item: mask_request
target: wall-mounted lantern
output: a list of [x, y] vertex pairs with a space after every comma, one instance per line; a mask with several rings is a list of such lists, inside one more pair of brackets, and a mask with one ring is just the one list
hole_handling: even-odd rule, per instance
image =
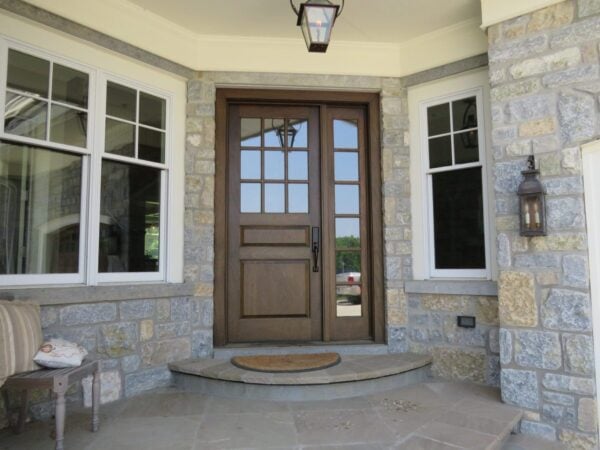
[[300, 26], [309, 52], [326, 52], [330, 39], [333, 26], [337, 17], [341, 14], [344, 4], [344, 0], [342, 0], [341, 5], [332, 4], [329, 0], [309, 0], [301, 4], [299, 9], [294, 5], [293, 0], [290, 1], [291, 6], [298, 18], [296, 26]]
[[527, 170], [522, 171], [524, 178], [520, 184], [518, 190], [520, 213], [520, 235], [529, 237], [534, 236], [544, 236], [547, 234], [546, 223], [545, 190], [538, 178], [539, 172], [535, 167], [535, 159], [533, 155], [530, 155], [527, 162]]

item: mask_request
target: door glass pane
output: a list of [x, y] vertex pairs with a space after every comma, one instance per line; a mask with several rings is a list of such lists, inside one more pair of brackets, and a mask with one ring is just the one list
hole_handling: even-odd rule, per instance
[[308, 213], [309, 210], [308, 205], [308, 184], [288, 184], [288, 213]]
[[452, 165], [452, 159], [451, 136], [450, 135], [442, 137], [429, 139], [429, 150], [430, 168], [434, 168]]
[[433, 136], [450, 132], [450, 111], [448, 102], [440, 105], [434, 106], [427, 108], [428, 136]]
[[29, 146], [0, 142], [0, 274], [28, 274], [77, 273], [79, 269], [79, 254], [82, 176], [82, 156], [51, 151]]
[[336, 251], [336, 283], [360, 283], [361, 263], [361, 256], [360, 251]]
[[264, 147], [283, 147], [285, 139], [284, 119], [264, 119]]
[[107, 97], [106, 114], [110, 116], [116, 117], [131, 121], [136, 121], [136, 91], [132, 89], [112, 82], [108, 82], [107, 87]]
[[48, 61], [10, 49], [8, 56], [7, 83], [7, 87], [48, 98], [49, 79], [50, 65]]
[[105, 151], [111, 153], [123, 156], [134, 157], [135, 155], [135, 126], [127, 123], [111, 119], [106, 119], [105, 142]]
[[354, 149], [358, 149], [358, 126], [356, 121], [337, 119], [333, 121], [334, 127], [334, 148]]
[[335, 214], [359, 214], [359, 187], [355, 185], [335, 185]]
[[163, 132], [149, 129], [140, 126], [139, 129], [138, 156], [140, 159], [160, 163], [165, 163], [164, 155], [165, 157], [165, 133]]
[[285, 155], [283, 151], [265, 151], [264, 153], [265, 161], [264, 159], [265, 169], [265, 179], [275, 179], [280, 180], [284, 179], [284, 157]]
[[242, 213], [257, 213], [261, 212], [261, 183], [241, 183], [240, 208]]
[[485, 269], [484, 223], [483, 212], [481, 167], [473, 168], [433, 174], [432, 182], [434, 223], [435, 267], [439, 269]]
[[159, 272], [161, 170], [147, 167], [105, 160], [102, 164], [101, 189], [101, 213], [98, 270], [103, 273], [110, 272]]
[[4, 127], [6, 133], [38, 139], [46, 139], [46, 125], [48, 104], [44, 101], [36, 100], [30, 97], [22, 96], [7, 92], [6, 97]]
[[335, 223], [336, 249], [349, 249], [360, 248], [360, 219], [356, 218], [336, 218]]
[[84, 73], [58, 64], [54, 64], [53, 69], [53, 80], [52, 99], [58, 101], [75, 105], [83, 108], [87, 108], [88, 100], [88, 96], [89, 76]]
[[456, 164], [461, 164], [473, 162], [477, 162], [479, 159], [478, 132], [474, 130], [460, 133], [454, 135], [455, 160]]
[[285, 212], [285, 184], [274, 184], [268, 183], [264, 185], [265, 197], [265, 212], [272, 213], [281, 213]]
[[[295, 148], [308, 148], [308, 121], [305, 119], [289, 119], [290, 125], [294, 131], [290, 135], [288, 132], [288, 146]], [[293, 139], [290, 139], [290, 136], [293, 136]]]
[[362, 308], [361, 301], [362, 303], [361, 286], [359, 285], [345, 286], [339, 285], [336, 288], [336, 317], [362, 317]]
[[308, 180], [308, 153], [303, 151], [289, 151], [288, 154], [288, 180], [299, 180], [301, 181]]
[[335, 181], [358, 181], [359, 177], [358, 156], [358, 152], [335, 152], [334, 159]]
[[245, 151], [241, 151], [241, 179], [261, 179], [261, 151]]
[[453, 122], [454, 132], [477, 127], [477, 110], [476, 97], [467, 98], [452, 102], [453, 118]]
[[261, 147], [261, 119], [257, 118], [241, 118], [241, 147]]
[[56, 104], [52, 104], [51, 109], [50, 140], [54, 142], [81, 147], [86, 147], [87, 113], [82, 111], [61, 106]]
[[140, 105], [139, 120], [142, 124], [161, 129], [165, 129], [165, 124], [166, 104], [165, 100], [142, 92], [140, 92]]

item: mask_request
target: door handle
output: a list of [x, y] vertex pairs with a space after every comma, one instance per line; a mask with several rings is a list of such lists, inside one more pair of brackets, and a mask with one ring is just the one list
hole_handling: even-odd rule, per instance
[[312, 250], [314, 262], [312, 272], [319, 272], [319, 262], [320, 240], [320, 227], [312, 227]]

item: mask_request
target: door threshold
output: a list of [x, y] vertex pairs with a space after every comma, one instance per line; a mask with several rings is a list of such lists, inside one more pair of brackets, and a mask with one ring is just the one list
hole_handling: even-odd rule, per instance
[[235, 356], [241, 356], [261, 354], [287, 354], [331, 352], [336, 352], [342, 355], [378, 355], [389, 354], [387, 344], [378, 344], [371, 341], [352, 341], [354, 342], [332, 343], [323, 342], [267, 343], [252, 344], [248, 343], [242, 344], [230, 344], [224, 347], [218, 347], [214, 348], [214, 359], [228, 359]]
[[378, 344], [371, 340], [358, 340], [354, 341], [300, 341], [284, 341], [262, 342], [236, 343], [231, 343], [215, 348], [221, 348], [225, 349], [230, 348], [245, 348], [250, 347], [254, 348], [267, 347], [287, 347], [310, 346], [331, 346], [335, 345], [339, 346], [350, 345], [384, 345], [382, 344]]

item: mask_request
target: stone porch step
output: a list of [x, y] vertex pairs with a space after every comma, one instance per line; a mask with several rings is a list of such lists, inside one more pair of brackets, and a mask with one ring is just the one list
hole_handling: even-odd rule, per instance
[[[246, 370], [234, 366], [229, 359], [198, 359], [172, 363], [168, 366], [174, 374], [175, 383], [180, 388], [191, 391], [234, 398], [243, 398], [292, 401], [333, 399], [351, 397], [393, 389], [424, 381], [429, 378], [430, 356], [406, 353], [393, 355], [342, 355], [341, 364], [326, 369], [296, 373], [264, 373]], [[307, 354], [306, 347], [302, 347]]]
[[244, 356], [262, 354], [274, 355], [281, 354], [315, 353], [328, 352], [336, 352], [342, 355], [385, 355], [389, 354], [388, 346], [383, 344], [316, 344], [312, 345], [304, 343], [300, 344], [265, 345], [261, 346], [241, 344], [227, 346], [214, 349], [214, 359], [229, 359], [236, 356]]

